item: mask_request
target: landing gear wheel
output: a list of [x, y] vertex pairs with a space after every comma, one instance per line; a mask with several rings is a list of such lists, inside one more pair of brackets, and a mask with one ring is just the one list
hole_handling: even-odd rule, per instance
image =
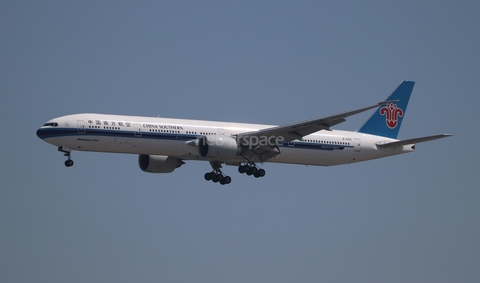
[[243, 166], [245, 165], [240, 165], [238, 168], [238, 172], [242, 174], [246, 172], [246, 167], [245, 166], [247, 165]]
[[70, 167], [73, 166], [74, 163], [73, 160], [69, 159], [70, 160], [66, 160], [64, 164], [65, 164], [66, 167]]
[[206, 181], [208, 181], [212, 180], [212, 175], [209, 171], [208, 173], [205, 173], [204, 177]]
[[222, 177], [219, 182], [220, 182], [221, 185], [230, 184], [231, 182], [231, 177], [229, 176], [222, 176]]
[[259, 177], [264, 177], [266, 173], [264, 169], [259, 169], [258, 172]]

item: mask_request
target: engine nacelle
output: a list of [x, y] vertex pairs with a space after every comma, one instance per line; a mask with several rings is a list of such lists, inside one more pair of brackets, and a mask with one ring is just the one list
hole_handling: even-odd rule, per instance
[[177, 168], [184, 164], [184, 162], [176, 157], [159, 155], [139, 155], [138, 161], [140, 169], [145, 172], [154, 173], [171, 173]]
[[229, 159], [237, 157], [241, 150], [235, 138], [224, 136], [203, 136], [198, 139], [199, 155], [203, 158], [211, 158], [215, 160], [219, 160], [223, 161]]

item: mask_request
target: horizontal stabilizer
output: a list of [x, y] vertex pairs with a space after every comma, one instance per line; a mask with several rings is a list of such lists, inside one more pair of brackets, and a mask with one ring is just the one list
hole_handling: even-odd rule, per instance
[[423, 137], [405, 140], [397, 141], [389, 143], [381, 144], [377, 144], [378, 147], [383, 148], [391, 148], [400, 147], [406, 145], [414, 144], [423, 142], [430, 141], [447, 137], [451, 136], [453, 135], [447, 134], [442, 134], [438, 135]]

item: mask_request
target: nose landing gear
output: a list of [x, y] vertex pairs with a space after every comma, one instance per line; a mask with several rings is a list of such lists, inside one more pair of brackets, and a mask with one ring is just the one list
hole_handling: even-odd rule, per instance
[[66, 167], [70, 167], [73, 166], [74, 163], [72, 159], [71, 161], [71, 149], [67, 147], [61, 146], [62, 147], [58, 147], [58, 151], [63, 152], [67, 159], [64, 164], [65, 164]]

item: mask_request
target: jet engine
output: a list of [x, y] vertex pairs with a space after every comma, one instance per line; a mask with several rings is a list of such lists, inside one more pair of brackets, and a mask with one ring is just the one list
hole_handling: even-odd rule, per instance
[[237, 142], [235, 138], [224, 136], [203, 136], [199, 138], [198, 143], [199, 155], [203, 158], [211, 158], [215, 160], [225, 160], [235, 158], [240, 153], [241, 149]]
[[138, 161], [140, 169], [145, 172], [154, 173], [171, 173], [177, 168], [184, 164], [184, 162], [176, 157], [159, 155], [139, 155]]

